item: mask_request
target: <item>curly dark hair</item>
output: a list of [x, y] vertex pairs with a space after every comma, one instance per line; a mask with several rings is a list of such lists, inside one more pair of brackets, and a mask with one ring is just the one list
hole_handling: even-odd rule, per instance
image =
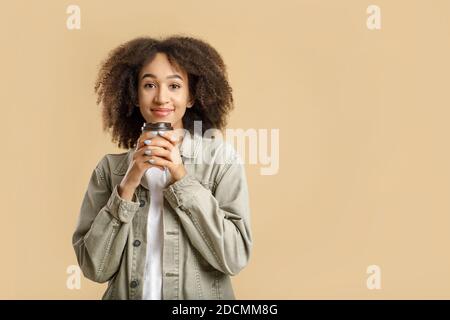
[[141, 133], [141, 128], [145, 120], [136, 106], [138, 102], [138, 76], [143, 66], [152, 61], [157, 53], [165, 53], [171, 64], [182, 68], [188, 75], [189, 91], [194, 100], [194, 105], [186, 110], [182, 120], [184, 128], [193, 134], [194, 121], [202, 121], [202, 135], [206, 130], [214, 128], [222, 131], [226, 127], [228, 114], [234, 107], [233, 102], [232, 89], [229, 84], [225, 65], [219, 53], [210, 45], [204, 41], [190, 37], [176, 35], [161, 39], [155, 39], [148, 37], [140, 37], [129, 41], [112, 50], [106, 59], [102, 62], [95, 85], [95, 92], [98, 96], [96, 105], [103, 103], [102, 114], [103, 130], [108, 132], [111, 127], [112, 143], [118, 143], [119, 148], [134, 148]]

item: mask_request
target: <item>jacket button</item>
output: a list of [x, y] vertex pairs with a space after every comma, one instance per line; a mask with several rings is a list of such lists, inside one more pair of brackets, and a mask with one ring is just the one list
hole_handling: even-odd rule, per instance
[[132, 282], [131, 280], [130, 287], [132, 288], [136, 288], [139, 284], [137, 280], [133, 280]]
[[140, 246], [141, 242], [140, 240], [136, 240], [133, 242], [133, 246], [136, 247]]
[[140, 205], [138, 206], [143, 207], [145, 206], [145, 200], [140, 200]]

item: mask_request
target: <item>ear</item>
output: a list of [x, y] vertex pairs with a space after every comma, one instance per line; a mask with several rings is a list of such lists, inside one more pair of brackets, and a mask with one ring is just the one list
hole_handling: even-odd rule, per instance
[[194, 103], [194, 99], [190, 99], [188, 103], [187, 108], [189, 108], [193, 107]]

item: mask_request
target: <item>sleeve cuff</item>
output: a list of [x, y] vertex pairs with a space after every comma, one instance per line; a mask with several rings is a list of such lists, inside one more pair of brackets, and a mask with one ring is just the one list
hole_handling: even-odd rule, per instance
[[[129, 223], [132, 219], [134, 215], [139, 209], [140, 203], [132, 201], [128, 201], [121, 198], [118, 193], [118, 184], [114, 188], [112, 193], [107, 203], [107, 207], [111, 215], [117, 219], [124, 223]], [[136, 194], [133, 195], [133, 200], [137, 199]]]
[[193, 176], [187, 173], [184, 177], [177, 181], [172, 184], [163, 190], [163, 194], [172, 206], [173, 208], [177, 208], [186, 204], [186, 201], [191, 198], [186, 199], [186, 193], [185, 189], [186, 187], [198, 185], [199, 183]]

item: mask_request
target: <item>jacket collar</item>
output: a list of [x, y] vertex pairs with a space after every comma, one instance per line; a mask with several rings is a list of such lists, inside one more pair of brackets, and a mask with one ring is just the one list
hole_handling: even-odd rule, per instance
[[[184, 137], [180, 146], [180, 154], [183, 158], [187, 158], [194, 159], [198, 156], [198, 153], [200, 149], [200, 145], [202, 141], [202, 137], [195, 133], [192, 136], [189, 131], [185, 130]], [[126, 171], [127, 171], [133, 157], [135, 150], [134, 148], [129, 149], [125, 157], [118, 164], [113, 170], [114, 175], [125, 175]]]

